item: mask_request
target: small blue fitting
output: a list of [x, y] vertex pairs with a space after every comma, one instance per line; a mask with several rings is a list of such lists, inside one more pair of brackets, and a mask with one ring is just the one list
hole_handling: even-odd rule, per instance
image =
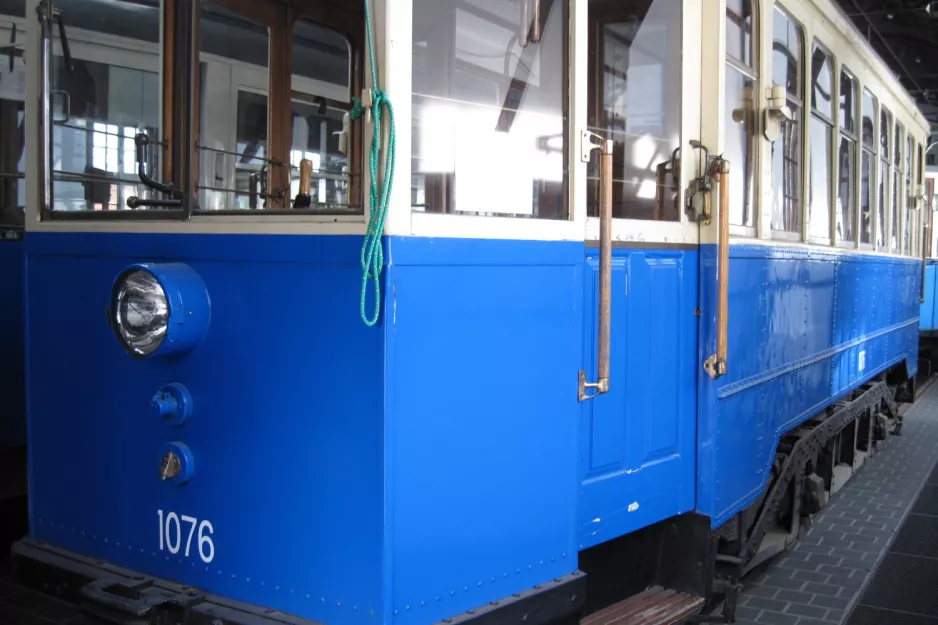
[[153, 397], [151, 403], [158, 415], [170, 425], [178, 427], [184, 425], [192, 413], [193, 403], [191, 395], [183, 384], [171, 383], [160, 388]]

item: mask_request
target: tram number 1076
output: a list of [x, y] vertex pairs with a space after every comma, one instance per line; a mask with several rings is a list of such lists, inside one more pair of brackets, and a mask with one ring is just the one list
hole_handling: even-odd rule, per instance
[[164, 513], [163, 509], [158, 509], [159, 523], [159, 549], [175, 555], [183, 551], [185, 557], [189, 557], [192, 552], [193, 540], [197, 536], [196, 546], [199, 556], [204, 563], [210, 563], [214, 558], [214, 544], [211, 537], [214, 532], [212, 524], [208, 519], [200, 521], [193, 517], [185, 515], [178, 515], [174, 512]]

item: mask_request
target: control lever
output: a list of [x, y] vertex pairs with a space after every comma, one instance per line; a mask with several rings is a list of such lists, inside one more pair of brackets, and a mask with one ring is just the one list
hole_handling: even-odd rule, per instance
[[174, 208], [182, 206], [183, 193], [171, 185], [159, 182], [151, 178], [148, 174], [150, 137], [145, 133], [140, 133], [135, 136], [136, 158], [139, 178], [144, 185], [163, 194], [169, 195], [172, 199], [159, 199], [151, 200], [141, 199], [136, 196], [132, 196], [127, 199], [127, 206], [132, 209], [144, 207], [170, 207]]
[[53, 9], [53, 21], [57, 23], [66, 70], [69, 72], [73, 72], [73, 62], [72, 58], [64, 20], [61, 11], [57, 9]]

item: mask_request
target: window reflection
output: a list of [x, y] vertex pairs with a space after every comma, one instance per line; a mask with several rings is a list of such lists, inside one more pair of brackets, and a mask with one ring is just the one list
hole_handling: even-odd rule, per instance
[[[676, 221], [680, 219], [679, 192], [671, 168], [672, 153], [680, 144], [681, 62], [682, 0], [591, 0], [589, 4], [590, 20], [590, 79], [589, 125], [592, 130], [615, 141], [614, 164], [613, 215], [618, 218]], [[598, 157], [595, 153], [588, 172], [590, 182], [589, 215], [598, 215]]]
[[[54, 58], [52, 94], [55, 103], [52, 154], [53, 182], [53, 209], [63, 211], [95, 211], [126, 210], [126, 201], [129, 196], [151, 197], [151, 192], [139, 183], [136, 173], [134, 136], [141, 131], [160, 139], [159, 106], [159, 47], [144, 36], [148, 32], [159, 32], [159, 11], [157, 6], [144, 6], [122, 0], [115, 2], [89, 0], [71, 7], [80, 21], [80, 28], [88, 30], [91, 39], [73, 47], [72, 69], [68, 71], [61, 55]], [[127, 31], [133, 23], [143, 37], [142, 46], [152, 54], [132, 54], [107, 35]], [[152, 149], [150, 169], [158, 178], [160, 169], [160, 149]]]
[[883, 215], [874, 213], [873, 205], [874, 189], [874, 174], [877, 166], [875, 156], [875, 125], [877, 101], [869, 90], [864, 88], [862, 98], [861, 132], [862, 148], [861, 166], [860, 219], [860, 229], [861, 243], [870, 245], [873, 241], [873, 234], [875, 230], [878, 245], [882, 244]]
[[724, 123], [725, 127], [725, 155], [731, 163], [738, 164], [738, 175], [730, 176], [730, 224], [751, 227], [755, 227], [755, 162], [758, 144], [756, 140], [756, 113], [754, 109], [754, 96], [757, 74], [753, 63], [752, 18], [752, 9], [750, 0], [729, 0], [727, 7], [727, 57]]
[[753, 42], [752, 38], [753, 24], [753, 17], [752, 2], [748, 0], [727, 0], [726, 31], [726, 48], [727, 56], [738, 61], [745, 66], [753, 67]]
[[832, 183], [830, 154], [833, 136], [832, 105], [832, 86], [831, 65], [828, 55], [815, 43], [812, 55], [812, 110], [810, 126], [810, 170], [809, 187], [810, 191], [809, 204], [809, 236], [826, 239], [830, 239], [830, 191]]
[[787, 103], [793, 114], [793, 119], [783, 123], [779, 139], [772, 144], [772, 229], [800, 234], [802, 229], [802, 137], [803, 103], [800, 77], [802, 65], [804, 41], [801, 29], [780, 7], [776, 6], [773, 21], [773, 83], [786, 86]]
[[812, 115], [810, 129], [811, 134], [810, 141], [809, 236], [820, 238], [830, 238], [830, 192], [831, 176], [830, 155], [832, 135], [832, 127], [817, 116]]
[[888, 240], [890, 252], [894, 250], [895, 246], [894, 240], [895, 222], [896, 217], [893, 210], [887, 208], [890, 204], [888, 186], [892, 179], [892, 167], [890, 159], [890, 147], [889, 140], [891, 133], [892, 116], [886, 107], [882, 106], [880, 110], [880, 146], [879, 150], [880, 162], [880, 196], [879, 213], [882, 232], [878, 235], [877, 246], [883, 248]]
[[912, 208], [914, 201], [914, 193], [912, 185], [913, 142], [911, 136], [907, 136], [905, 173], [906, 174], [904, 222], [904, 253], [910, 256], [914, 251], [913, 245], [914, 231], [912, 224], [913, 217]]
[[269, 123], [268, 98], [269, 36], [267, 27], [213, 2], [203, 1], [201, 5], [200, 32], [200, 59], [202, 68], [200, 84], [199, 163], [199, 208], [203, 210], [218, 210], [266, 207], [266, 175], [269, 165], [268, 129]]
[[[19, 229], [24, 224], [25, 186], [23, 177], [25, 170], [25, 129], [24, 122], [26, 74], [25, 58], [9, 51], [0, 64], [0, 229], [12, 228]], [[0, 41], [11, 42], [12, 30], [4, 18], [9, 15], [23, 18], [25, 7], [0, 6], [0, 18], [4, 23], [0, 28]], [[25, 44], [25, 36], [20, 29], [10, 45], [23, 48]]]
[[840, 73], [840, 136], [838, 160], [837, 213], [836, 234], [838, 242], [856, 242], [856, 221], [857, 201], [855, 189], [857, 154], [856, 115], [857, 101], [857, 82], [845, 68]]
[[567, 217], [564, 198], [564, 97], [565, 3], [560, 0], [529, 1], [512, 3], [495, 0], [413, 0], [413, 102], [412, 200], [416, 211], [483, 214], [562, 219]]

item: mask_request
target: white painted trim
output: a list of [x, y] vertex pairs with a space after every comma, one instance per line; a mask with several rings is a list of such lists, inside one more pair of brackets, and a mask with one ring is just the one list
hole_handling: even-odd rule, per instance
[[574, 221], [527, 218], [443, 214], [437, 213], [414, 212], [412, 216], [412, 236], [481, 239], [552, 240], [583, 241], [583, 231]]
[[[702, 3], [696, 2], [685, 3], [685, 12], [693, 5], [704, 5], [697, 9], [700, 30], [698, 46], [685, 53], [685, 60], [699, 50], [699, 58], [694, 60], [700, 67], [700, 142], [709, 148], [713, 157], [723, 153], [726, 144], [724, 112], [727, 105], [725, 98], [726, 60], [726, 0], [717, 0]], [[711, 197], [712, 217], [709, 224], [700, 224], [699, 229], [699, 244], [717, 244], [719, 239], [719, 187], [715, 185]], [[737, 174], [738, 163], [730, 163], [731, 175]], [[694, 171], [700, 171], [699, 161], [694, 163]]]
[[[412, 118], [413, 0], [377, 0], [374, 4], [376, 59], [378, 66], [378, 78], [394, 107], [396, 126], [397, 127], [395, 172], [384, 233], [390, 235], [409, 235], [413, 233], [411, 192], [412, 168], [411, 162], [412, 150], [411, 122]], [[367, 158], [371, 137], [370, 129], [366, 134], [363, 152], [364, 162], [362, 168], [363, 180], [367, 181]], [[363, 185], [364, 192], [365, 214], [369, 212], [367, 188]], [[371, 78], [366, 63], [366, 81], [370, 86]]]

